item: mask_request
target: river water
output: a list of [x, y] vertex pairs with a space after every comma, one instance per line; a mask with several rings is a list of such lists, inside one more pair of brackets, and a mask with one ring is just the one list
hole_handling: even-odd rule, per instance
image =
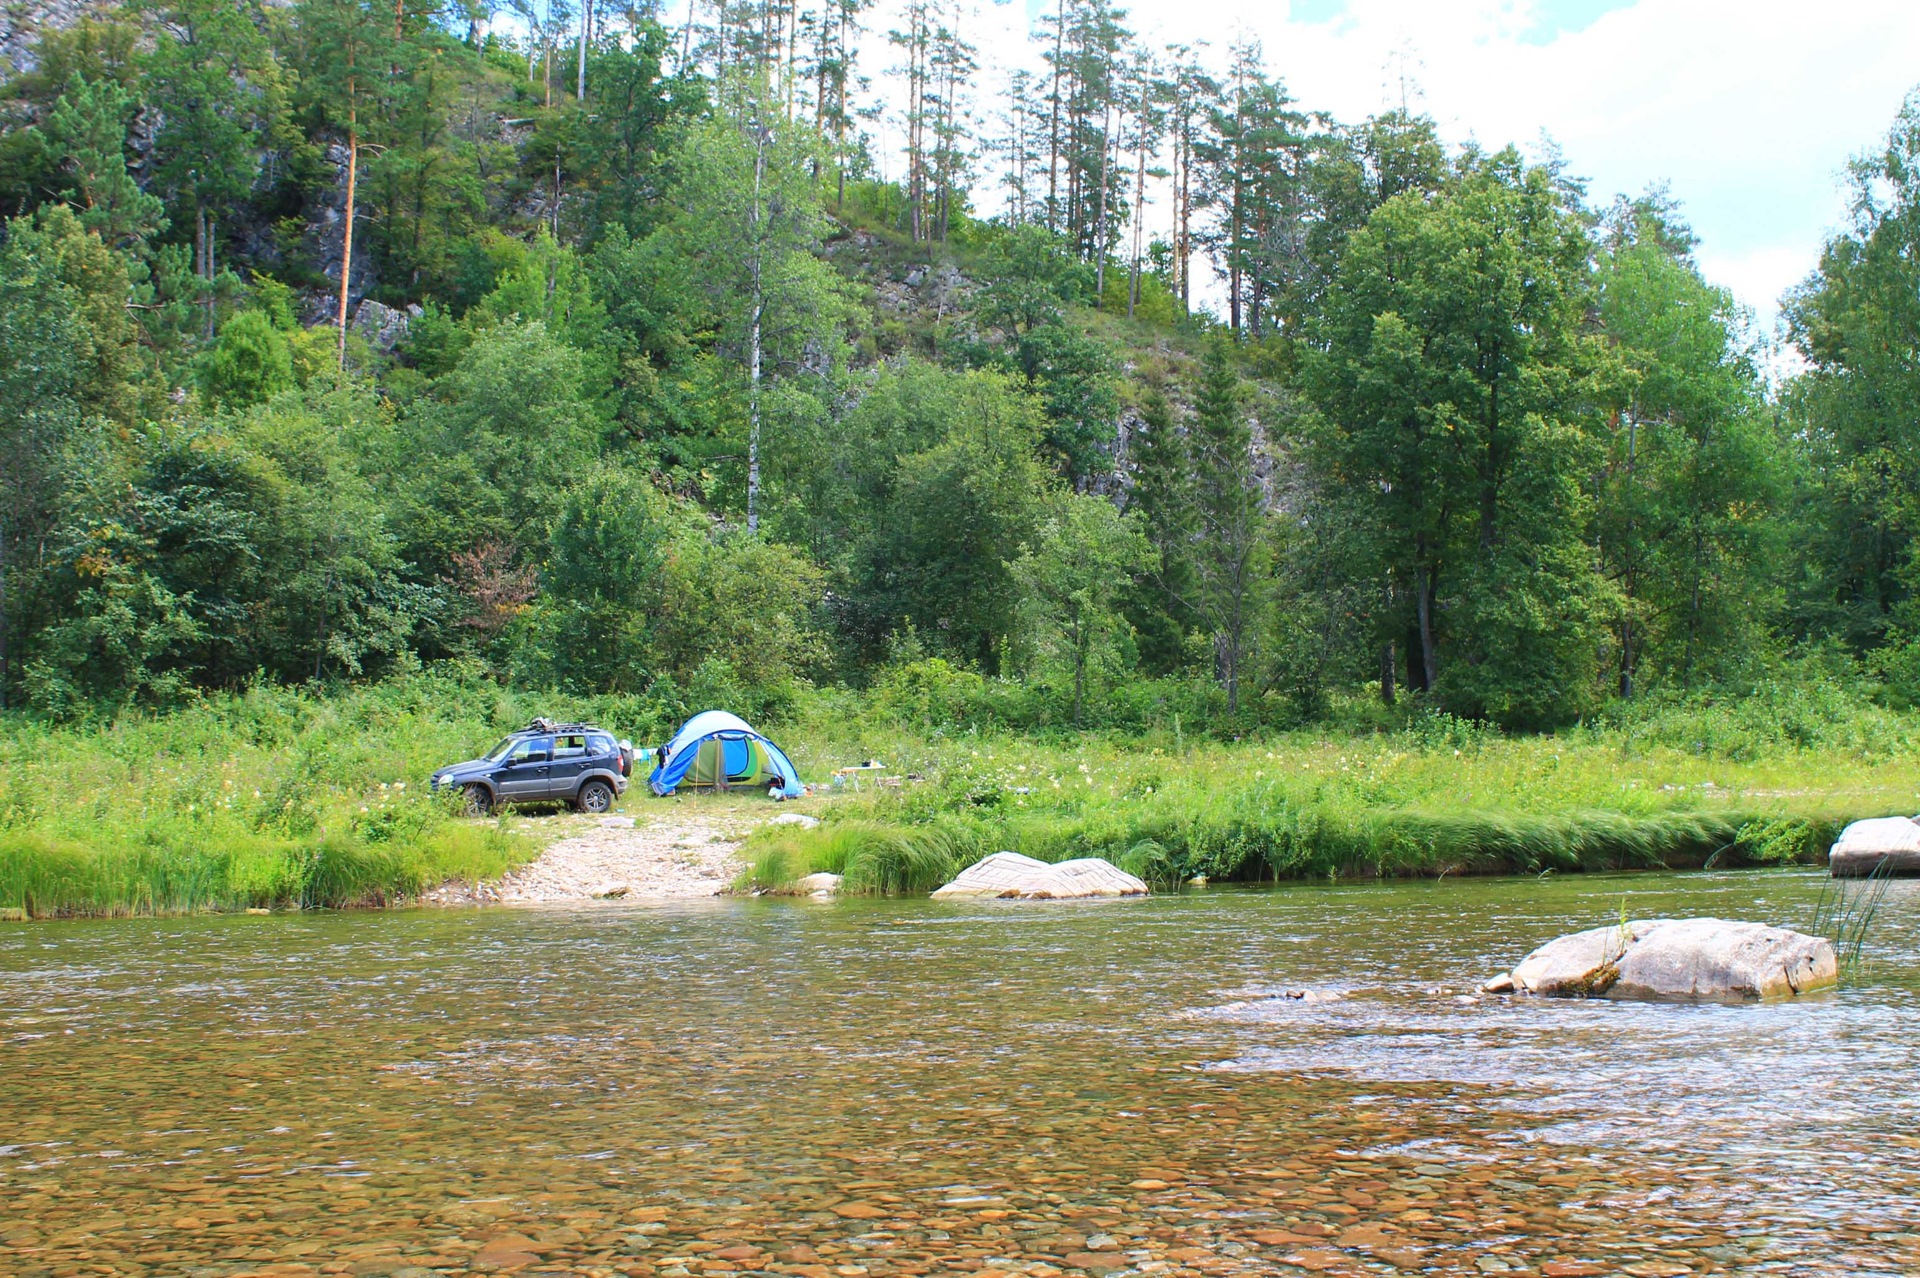
[[770, 1271], [819, 1278], [934, 1274], [1543, 1273], [1905, 1274], [1920, 1266], [1920, 883], [1896, 884], [1879, 910], [1862, 979], [1837, 993], [1760, 1007], [1465, 1000], [1463, 994], [1549, 936], [1618, 918], [1701, 913], [1790, 924], [1808, 919], [1821, 879], [1806, 873], [1742, 873], [1290, 886], [1088, 904], [753, 901], [33, 924], [0, 929], [0, 1274], [399, 1275], [495, 1271], [684, 1277]]

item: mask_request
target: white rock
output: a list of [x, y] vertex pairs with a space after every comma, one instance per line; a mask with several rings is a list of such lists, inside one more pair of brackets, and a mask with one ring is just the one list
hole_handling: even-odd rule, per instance
[[1848, 825], [1830, 849], [1829, 858], [1830, 873], [1836, 877], [1861, 877], [1872, 874], [1885, 862], [1885, 872], [1892, 874], [1920, 874], [1920, 821], [1903, 816], [1859, 820]]
[[802, 877], [793, 886], [795, 891], [818, 896], [838, 893], [843, 880], [841, 875], [823, 872], [818, 872]]
[[1562, 997], [1605, 997], [1613, 999], [1748, 1000], [1787, 996], [1834, 985], [1838, 974], [1837, 958], [1829, 940], [1760, 924], [1707, 918], [1638, 920], [1591, 929], [1556, 939], [1530, 953], [1509, 975], [1514, 988], [1528, 993]]
[[953, 881], [932, 893], [934, 899], [976, 898], [1065, 899], [1146, 895], [1148, 885], [1099, 858], [1084, 858], [1051, 864], [1004, 850], [991, 855], [964, 870]]
[[787, 812], [772, 818], [766, 824], [773, 825], [793, 825], [809, 829], [816, 827], [820, 824], [819, 819], [805, 814], [794, 812]]

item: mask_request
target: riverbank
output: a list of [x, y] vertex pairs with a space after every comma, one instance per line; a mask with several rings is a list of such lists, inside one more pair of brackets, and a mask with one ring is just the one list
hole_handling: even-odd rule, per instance
[[[926, 891], [978, 855], [1005, 848], [1046, 859], [1101, 855], [1164, 887], [1178, 881], [1490, 873], [1815, 862], [1846, 820], [1920, 808], [1920, 716], [1852, 705], [1821, 712], [1751, 700], [1539, 737], [1506, 737], [1457, 721], [1433, 718], [1291, 731], [1231, 742], [1196, 733], [1178, 715], [1133, 733], [1017, 732], [904, 715], [874, 699], [826, 692], [810, 695], [786, 723], [766, 725], [810, 780], [856, 760], [883, 759], [893, 785], [868, 787], [821, 806], [818, 830], [725, 824], [724, 842], [743, 837], [741, 887], [775, 887], [818, 869], [846, 874], [849, 892]], [[0, 724], [0, 912], [38, 917], [384, 905], [440, 895], [486, 899], [485, 884], [540, 890], [528, 868], [549, 844], [585, 836], [565, 892], [618, 883], [594, 859], [624, 835], [574, 831], [569, 818], [518, 815], [477, 822], [423, 789], [433, 767], [469, 756], [539, 712], [589, 718], [644, 743], [672, 730], [664, 712], [633, 701], [532, 696], [452, 673], [425, 673], [332, 695], [263, 688], [166, 713], [65, 728], [13, 717]], [[663, 808], [636, 785], [614, 813], [645, 829]], [[673, 806], [696, 817], [761, 799], [687, 796]], [[720, 857], [704, 880], [731, 876], [736, 863]]]
[[730, 795], [688, 795], [672, 800], [633, 797], [623, 812], [602, 816], [569, 813], [526, 818], [522, 833], [545, 844], [537, 856], [493, 880], [451, 879], [422, 893], [421, 902], [432, 905], [530, 904], [593, 900], [683, 900], [713, 897], [729, 890], [745, 866], [739, 856], [743, 844], [756, 829], [786, 811], [819, 809], [818, 800], [777, 810], [757, 792]]

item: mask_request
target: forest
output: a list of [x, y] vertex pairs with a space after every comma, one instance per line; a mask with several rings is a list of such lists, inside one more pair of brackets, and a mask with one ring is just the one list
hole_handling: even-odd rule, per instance
[[1003, 101], [982, 89], [968, 11], [908, 0], [883, 34], [865, 0], [701, 0], [683, 13], [600, 2], [136, 0], [42, 28], [18, 57], [0, 140], [0, 694], [10, 715], [95, 724], [269, 684], [340, 688], [441, 666], [512, 689], [622, 697], [658, 724], [710, 703], [778, 719], [830, 688], [912, 702], [926, 724], [1029, 729], [1184, 727], [1223, 737], [1350, 717], [1426, 714], [1522, 733], [1747, 694], [1771, 681], [1830, 680], [1895, 711], [1920, 698], [1920, 372], [1920, 102], [1848, 169], [1850, 218], [1788, 298], [1780, 346], [1700, 271], [1684, 210], [1661, 188], [1603, 199], [1551, 158], [1449, 143], [1414, 109], [1343, 122], [1294, 100], [1258, 45], [1150, 47], [1109, 0], [1064, 0], [1039, 24], [1039, 66]]

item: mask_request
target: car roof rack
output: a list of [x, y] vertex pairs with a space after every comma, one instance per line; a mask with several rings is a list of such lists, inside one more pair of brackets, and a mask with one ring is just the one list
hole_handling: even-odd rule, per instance
[[543, 733], [601, 731], [595, 725], [578, 722], [558, 722], [542, 717], [536, 717], [521, 731]]

